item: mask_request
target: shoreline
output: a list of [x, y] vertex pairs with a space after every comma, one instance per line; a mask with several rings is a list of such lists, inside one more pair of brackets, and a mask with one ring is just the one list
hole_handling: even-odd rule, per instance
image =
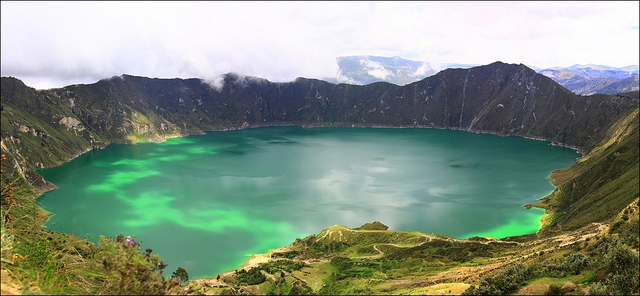
[[[154, 138], [162, 141], [156, 141], [152, 140], [132, 142], [128, 143], [124, 142], [113, 142], [91, 148], [87, 148], [84, 152], [78, 153], [68, 160], [57, 165], [48, 168], [56, 167], [71, 161], [80, 156], [95, 149], [103, 149], [112, 144], [117, 144], [134, 145], [140, 143], [161, 143], [173, 138], [182, 138], [190, 136], [201, 135], [211, 132], [232, 131], [257, 128], [272, 127], [298, 127], [306, 129], [309, 128], [325, 128], [329, 127], [340, 128], [363, 128], [386, 129], [414, 129], [418, 128], [425, 129], [454, 130], [479, 134], [487, 134], [496, 135], [502, 137], [509, 137], [514, 136], [539, 141], [549, 142], [550, 145], [559, 146], [572, 149], [583, 155], [577, 148], [573, 148], [567, 145], [554, 145], [549, 139], [527, 137], [519, 135], [505, 135], [494, 132], [484, 131], [478, 131], [456, 128], [452, 128], [429, 126], [396, 126], [374, 125], [368, 125], [348, 123], [328, 123], [304, 125], [291, 123], [278, 123], [274, 124], [268, 124], [242, 125], [208, 130], [196, 133], [191, 133], [173, 134], [162, 137], [158, 137]], [[250, 258], [246, 259], [237, 270], [249, 268], [271, 260], [271, 254], [276, 251], [285, 249], [290, 246], [288, 245], [267, 252], [262, 254], [252, 254]], [[56, 185], [48, 181], [34, 170], [33, 173], [38, 175], [46, 184], [50, 184], [53, 188], [43, 191], [39, 188], [41, 190], [33, 200], [35, 205], [47, 214], [47, 219], [39, 226], [54, 231], [44, 226], [54, 214], [46, 211], [35, 202], [45, 193], [57, 189]], [[531, 206], [545, 211], [545, 213], [539, 220], [540, 224], [537, 231], [531, 234], [538, 234], [545, 224], [544, 221], [552, 214], [537, 202], [536, 204], [530, 204]], [[204, 279], [208, 280], [215, 279], [210, 277], [194, 278], [194, 280]], [[224, 271], [219, 275], [227, 274], [234, 271]], [[553, 191], [548, 194], [538, 199], [541, 200], [552, 193]], [[579, 158], [577, 158], [571, 165], [575, 164]], [[554, 188], [558, 188], [553, 183]]]
[[193, 278], [188, 281], [201, 285], [212, 287], [224, 287], [229, 286], [221, 279], [231, 276], [233, 276], [235, 272], [243, 269], [248, 270], [259, 265], [260, 264], [269, 262], [273, 260], [272, 254], [278, 252], [284, 252], [289, 250], [290, 245], [288, 245], [273, 249], [265, 253], [256, 254], [252, 254], [248, 259], [244, 260], [240, 266], [234, 270], [227, 270], [220, 273], [216, 276], [206, 276]]
[[210, 132], [231, 131], [267, 127], [289, 127], [312, 128], [334, 127], [337, 128], [369, 128], [392, 129], [424, 129], [453, 130], [479, 134], [488, 134], [503, 137], [521, 137], [527, 139], [546, 142], [553, 146], [565, 147], [576, 151], [584, 157], [584, 154], [579, 147], [556, 142], [543, 137], [527, 136], [516, 134], [501, 134], [497, 132], [482, 130], [467, 129], [454, 127], [442, 127], [427, 125], [400, 125], [368, 124], [344, 122], [316, 123], [309, 124], [288, 122], [251, 124], [245, 122], [239, 125], [202, 130], [198, 132], [176, 133], [168, 135], [149, 137], [148, 140], [128, 141], [121, 139], [121, 141], [114, 141], [107, 143], [101, 143], [101, 145], [93, 145], [76, 154], [62, 163], [47, 167], [43, 167], [33, 170], [35, 174], [36, 170], [52, 168], [59, 166], [95, 149], [103, 149], [112, 144], [134, 145], [140, 143], [160, 143], [164, 142], [168, 139], [188, 137], [194, 135], [202, 135]]

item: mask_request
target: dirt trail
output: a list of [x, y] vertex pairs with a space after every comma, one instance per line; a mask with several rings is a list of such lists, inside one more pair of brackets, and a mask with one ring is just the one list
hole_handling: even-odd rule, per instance
[[[355, 257], [361, 259], [382, 257], [385, 253], [378, 247], [383, 245], [401, 248], [409, 248], [419, 246], [432, 241], [437, 240], [461, 243], [477, 243], [484, 244], [497, 243], [516, 244], [526, 248], [517, 256], [510, 255], [496, 258], [485, 264], [478, 266], [465, 266], [455, 267], [436, 274], [415, 278], [411, 280], [404, 279], [394, 280], [389, 280], [389, 287], [395, 289], [417, 287], [427, 287], [447, 283], [461, 283], [475, 281], [494, 271], [510, 264], [536, 256], [541, 251], [552, 252], [570, 245], [582, 242], [608, 230], [609, 225], [600, 223], [594, 223], [579, 230], [570, 233], [538, 239], [524, 243], [509, 241], [494, 240], [480, 241], [459, 240], [452, 238], [441, 238], [424, 234], [425, 241], [411, 245], [401, 245], [394, 243], [384, 243], [374, 244], [372, 248], [379, 254]], [[266, 254], [257, 254], [248, 259], [239, 269], [249, 269], [263, 263], [279, 259], [272, 259], [270, 255], [276, 252], [285, 252], [289, 250], [289, 246], [270, 251]], [[214, 279], [201, 279], [196, 281], [205, 282], [210, 286], [228, 286], [221, 280]], [[304, 261], [308, 264], [328, 261], [328, 259], [313, 259]], [[234, 271], [230, 271], [220, 274], [222, 278], [233, 275]], [[324, 236], [332, 235], [332, 231], [327, 231]], [[348, 231], [355, 231], [350, 229], [340, 229]], [[337, 239], [343, 239], [342, 235]], [[3, 295], [5, 294], [3, 286]]]

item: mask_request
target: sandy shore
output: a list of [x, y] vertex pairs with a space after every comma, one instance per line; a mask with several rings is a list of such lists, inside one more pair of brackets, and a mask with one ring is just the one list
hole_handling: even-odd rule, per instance
[[[278, 252], [285, 252], [291, 249], [288, 245], [287, 246], [272, 250], [267, 253], [263, 254], [254, 254], [241, 265], [237, 270], [243, 269], [247, 270], [260, 264], [268, 262], [272, 260], [271, 255]], [[212, 287], [220, 287], [228, 285], [221, 280], [217, 280], [214, 276], [214, 278], [202, 278], [194, 280], [194, 282], [206, 285]], [[220, 279], [230, 276], [234, 274], [235, 270], [230, 270], [220, 274]]]

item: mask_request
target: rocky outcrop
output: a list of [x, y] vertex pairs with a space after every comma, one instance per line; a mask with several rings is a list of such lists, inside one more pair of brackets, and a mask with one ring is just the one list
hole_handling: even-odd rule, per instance
[[59, 122], [60, 125], [64, 125], [67, 129], [67, 130], [71, 130], [80, 131], [84, 130], [84, 127], [83, 127], [81, 122], [77, 119], [72, 117], [63, 117]]

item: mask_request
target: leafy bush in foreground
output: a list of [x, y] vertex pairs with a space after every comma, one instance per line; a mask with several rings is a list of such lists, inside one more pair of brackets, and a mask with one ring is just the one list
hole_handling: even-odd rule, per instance
[[521, 285], [525, 284], [530, 275], [529, 269], [524, 264], [514, 264], [516, 265], [511, 265], [491, 276], [489, 276], [482, 280], [478, 287], [472, 286], [463, 292], [463, 295], [502, 295], [512, 293], [517, 291]]
[[[105, 281], [98, 294], [119, 294], [138, 295], [142, 294], [151, 295], [157, 295], [164, 294], [172, 287], [180, 284], [180, 280], [165, 280], [162, 275], [162, 271], [167, 265], [160, 261], [159, 255], [151, 255], [152, 249], [146, 249], [144, 254], [140, 253], [140, 243], [135, 241], [135, 237], [124, 236], [122, 234], [114, 239], [112, 238], [101, 237], [99, 245], [100, 249], [97, 256], [102, 263], [107, 273]], [[180, 267], [175, 273], [182, 279], [186, 272], [182, 273]]]
[[640, 294], [640, 262], [639, 255], [627, 246], [615, 240], [610, 247], [606, 257], [605, 262], [607, 269], [611, 274], [609, 281], [609, 286], [616, 294], [623, 295], [636, 295]]
[[564, 256], [557, 258], [550, 259], [541, 264], [540, 268], [534, 272], [533, 276], [546, 276], [560, 278], [570, 275], [578, 275], [583, 271], [592, 268], [592, 259], [581, 252], [577, 252], [568, 256]]

